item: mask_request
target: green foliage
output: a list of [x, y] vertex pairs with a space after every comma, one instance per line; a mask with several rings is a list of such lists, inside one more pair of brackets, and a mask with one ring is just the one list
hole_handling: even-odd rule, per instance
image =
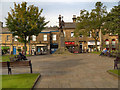
[[119, 70], [108, 70], [108, 72], [110, 72], [119, 76], [120, 76], [120, 74]]
[[100, 56], [101, 52], [99, 52], [93, 51], [95, 52], [90, 52], [94, 54], [99, 54]]
[[6, 24], [9, 29], [13, 34], [13, 36], [18, 36], [18, 38], [19, 36], [18, 41], [24, 43], [26, 48], [26, 43], [28, 43], [27, 38], [28, 36], [30, 41], [30, 37], [33, 35], [36, 35], [37, 36], [41, 31], [42, 30], [46, 27], [44, 26], [49, 22], [45, 22], [45, 18], [41, 16], [41, 14], [43, 10], [42, 8], [39, 12], [39, 8], [33, 5], [31, 5], [27, 7], [27, 3], [26, 2], [22, 2], [22, 4], [18, 4], [14, 3], [14, 9], [11, 8], [11, 12], [12, 13], [8, 12], [8, 17], [6, 19]]
[[17, 49], [18, 52], [21, 52], [21, 49]]
[[[114, 6], [108, 14], [104, 21], [104, 24], [103, 29], [107, 29], [103, 31], [105, 32], [103, 33], [107, 33], [118, 34], [119, 35], [119, 39], [120, 37], [120, 5], [116, 6]], [[118, 40], [120, 41], [120, 39]]]
[[74, 33], [75, 33], [76, 36], [77, 34], [76, 33], [80, 34], [79, 35], [82, 34], [88, 36], [91, 31], [91, 34], [94, 39], [96, 43], [96, 51], [97, 49], [97, 42], [99, 38], [98, 34], [100, 31], [101, 27], [103, 23], [103, 21], [107, 14], [106, 6], [103, 6], [103, 3], [99, 2], [98, 1], [95, 5], [95, 9], [92, 9], [91, 12], [89, 12], [86, 10], [82, 10], [80, 11], [80, 15], [77, 19], [77, 27]]

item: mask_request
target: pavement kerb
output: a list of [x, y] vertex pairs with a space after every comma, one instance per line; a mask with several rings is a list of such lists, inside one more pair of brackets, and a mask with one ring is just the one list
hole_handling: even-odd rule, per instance
[[41, 74], [39, 74], [32, 87], [31, 90], [33, 90], [38, 81], [41, 76]]
[[111, 72], [107, 71], [108, 73], [116, 77], [120, 80], [120, 76], [118, 76], [118, 75]]

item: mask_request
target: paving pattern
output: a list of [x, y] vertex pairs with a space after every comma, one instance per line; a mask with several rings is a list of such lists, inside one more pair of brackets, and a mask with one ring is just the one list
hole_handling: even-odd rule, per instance
[[[34, 87], [37, 88], [118, 88], [118, 78], [113, 76], [106, 72], [108, 70], [113, 69], [113, 62], [114, 58], [102, 57], [96, 54], [76, 54], [72, 55], [50, 55], [32, 56], [28, 58], [32, 60], [33, 70], [33, 72], [36, 73], [38, 72], [41, 73], [41, 77], [36, 86]], [[20, 69], [22, 70], [16, 69], [12, 70], [14, 74], [19, 73], [28, 73], [30, 69], [26, 68]], [[3, 70], [3, 74], [5, 74], [8, 72], [5, 70]]]

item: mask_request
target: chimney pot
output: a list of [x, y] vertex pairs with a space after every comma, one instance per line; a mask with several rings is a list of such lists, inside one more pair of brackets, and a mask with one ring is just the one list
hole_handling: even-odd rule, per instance
[[73, 19], [72, 17], [74, 23], [75, 21], [76, 23], [76, 15], [73, 15]]

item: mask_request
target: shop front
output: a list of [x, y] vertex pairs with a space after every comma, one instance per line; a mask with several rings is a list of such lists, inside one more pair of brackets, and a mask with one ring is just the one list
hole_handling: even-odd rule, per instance
[[112, 39], [112, 50], [116, 50], [116, 43], [115, 39]]
[[47, 54], [48, 50], [48, 49], [46, 44], [37, 44], [36, 47], [36, 54], [38, 55], [43, 54]]
[[[95, 45], [95, 41], [91, 40], [92, 41], [88, 41], [88, 51], [91, 52], [95, 51], [96, 49]], [[98, 40], [97, 43], [98, 50], [100, 50], [100, 42]]]
[[6, 54], [10, 54], [10, 47], [8, 46], [1, 46], [2, 54], [2, 55]]
[[58, 44], [56, 43], [52, 43], [50, 46], [50, 54], [53, 54], [58, 48]]
[[68, 41], [65, 42], [66, 48], [67, 48], [69, 52], [74, 53], [75, 51], [75, 42], [73, 41], [69, 41], [67, 42]]

